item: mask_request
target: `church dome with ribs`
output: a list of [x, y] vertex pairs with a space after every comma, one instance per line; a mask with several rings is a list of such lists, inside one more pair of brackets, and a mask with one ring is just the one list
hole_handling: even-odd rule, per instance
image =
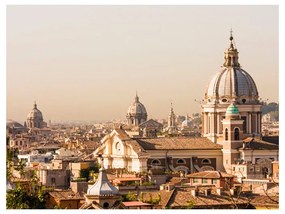
[[258, 91], [255, 83], [251, 75], [241, 68], [238, 59], [238, 50], [234, 47], [233, 38], [231, 34], [230, 39], [230, 46], [225, 52], [225, 61], [223, 65], [221, 70], [213, 77], [208, 85], [205, 95], [205, 101], [208, 103], [214, 102], [217, 103], [223, 103], [228, 104], [232, 102], [236, 102], [238, 104], [257, 103], [259, 102], [258, 97], [259, 99]]

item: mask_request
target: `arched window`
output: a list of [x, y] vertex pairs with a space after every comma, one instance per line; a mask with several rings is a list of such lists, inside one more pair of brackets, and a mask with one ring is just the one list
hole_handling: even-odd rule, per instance
[[208, 159], [204, 159], [200, 162], [203, 164], [211, 164], [211, 161]]
[[119, 143], [118, 141], [115, 145], [115, 149], [118, 151], [122, 150], [121, 149], [120, 141]]
[[239, 130], [240, 129], [236, 128], [234, 130], [234, 140], [239, 140]]
[[225, 140], [228, 141], [228, 129], [226, 127], [225, 132]]
[[186, 161], [183, 159], [179, 159], [175, 162], [178, 164], [186, 164]]
[[154, 159], [153, 161], [152, 159], [151, 165], [156, 166], [157, 165], [161, 165], [161, 164], [160, 160], [156, 159]]

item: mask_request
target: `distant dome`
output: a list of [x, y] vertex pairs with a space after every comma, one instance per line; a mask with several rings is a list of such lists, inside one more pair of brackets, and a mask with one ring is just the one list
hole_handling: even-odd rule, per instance
[[43, 120], [43, 117], [41, 112], [38, 108], [37, 110], [37, 105], [35, 102], [34, 107], [29, 114], [28, 113], [27, 119], [34, 119], [32, 120], [36, 119], [39, 120]]
[[34, 107], [28, 115], [27, 118], [27, 127], [30, 128], [42, 128], [46, 127], [47, 124], [43, 121], [43, 116], [41, 112], [37, 107], [37, 105], [35, 102]]
[[222, 68], [212, 79], [208, 85], [205, 95], [205, 101], [209, 103], [215, 102], [218, 103], [230, 103], [233, 101], [237, 102], [237, 104], [258, 103], [258, 97], [259, 97], [257, 88], [255, 83], [252, 77], [246, 71], [241, 68], [238, 59], [238, 53], [237, 49], [233, 46], [233, 38], [231, 35], [230, 42], [230, 46], [225, 52], [225, 61]]
[[135, 101], [129, 106], [127, 114], [130, 115], [134, 116], [135, 115], [139, 114], [143, 115], [147, 115], [147, 113], [144, 105], [140, 102], [139, 103], [139, 98], [136, 94]]
[[134, 125], [136, 126], [146, 121], [147, 119], [147, 112], [145, 106], [140, 102], [139, 101], [139, 97], [136, 95], [134, 102], [129, 106], [126, 117], [127, 117], [128, 123], [130, 125]]
[[24, 128], [24, 126], [17, 122], [10, 119], [7, 119], [6, 123], [6, 127], [11, 128]]

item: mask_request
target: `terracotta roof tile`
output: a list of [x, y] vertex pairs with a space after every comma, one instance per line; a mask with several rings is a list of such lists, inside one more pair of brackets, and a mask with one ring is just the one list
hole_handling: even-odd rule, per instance
[[249, 137], [243, 140], [246, 144], [245, 148], [243, 149], [249, 149], [260, 150], [264, 150], [268, 149], [271, 150], [275, 149], [278, 150], [279, 148], [279, 146], [273, 143], [267, 142], [262, 140]]
[[200, 172], [194, 173], [187, 175], [187, 177], [194, 178], [214, 178], [229, 177], [234, 177], [234, 175], [228, 174], [223, 172], [215, 171], [204, 171]]
[[197, 196], [196, 197], [192, 196], [190, 188], [177, 188], [174, 193], [170, 200], [168, 205], [171, 207], [185, 207], [189, 206], [190, 202], [194, 207], [194, 208], [205, 207], [217, 206], [224, 205], [233, 205], [232, 198], [234, 201], [235, 200], [237, 204], [246, 204], [250, 201], [246, 198], [244, 197], [234, 198], [236, 197], [231, 198], [226, 195], [218, 195], [212, 192], [212, 194], [207, 196], [201, 193]]
[[125, 130], [118, 128], [113, 129], [117, 132], [118, 136], [121, 140], [130, 140], [130, 136], [125, 132]]
[[195, 149], [203, 150], [201, 149], [208, 150], [208, 149], [215, 150], [219, 150], [223, 147], [220, 145], [216, 144], [212, 142], [206, 138], [199, 137], [199, 138], [194, 137], [189, 138], [183, 137], [173, 137], [171, 138], [162, 138], [142, 139], [136, 139], [136, 140], [140, 145], [142, 147], [146, 150], [164, 150], [168, 149], [181, 150], [197, 150]]

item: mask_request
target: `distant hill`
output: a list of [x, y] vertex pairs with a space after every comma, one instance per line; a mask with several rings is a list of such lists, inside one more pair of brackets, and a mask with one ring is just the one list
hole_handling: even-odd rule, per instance
[[274, 102], [266, 104], [265, 103], [262, 107], [262, 115], [264, 115], [268, 113], [270, 113], [270, 115], [273, 121], [279, 121], [279, 104]]

